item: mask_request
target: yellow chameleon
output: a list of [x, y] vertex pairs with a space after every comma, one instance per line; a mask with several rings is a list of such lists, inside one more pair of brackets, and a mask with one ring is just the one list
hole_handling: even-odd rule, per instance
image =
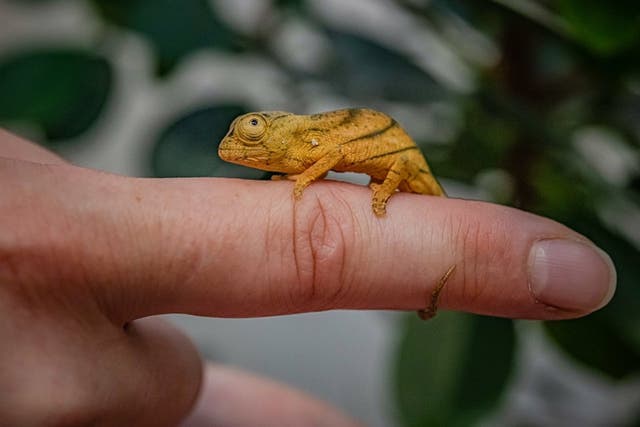
[[372, 208], [377, 217], [385, 214], [387, 201], [397, 190], [422, 194], [445, 196], [445, 192], [432, 174], [424, 157], [414, 142], [395, 120], [383, 113], [368, 109], [345, 109], [310, 115], [296, 115], [291, 113], [276, 111], [250, 113], [237, 117], [232, 123], [229, 131], [219, 146], [218, 155], [226, 161], [267, 171], [285, 173], [287, 179], [295, 180], [294, 197], [299, 200], [305, 188], [312, 182], [322, 178], [331, 170], [342, 172], [348, 171], [368, 174], [371, 178], [370, 186], [373, 191]]
[[[397, 190], [429, 195], [446, 196], [445, 192], [432, 174], [424, 157], [414, 142], [395, 120], [383, 113], [368, 109], [346, 109], [310, 115], [298, 115], [279, 111], [255, 112], [239, 116], [232, 123], [229, 131], [220, 144], [218, 153], [223, 160], [267, 171], [285, 173], [287, 178], [295, 181], [294, 196], [299, 200], [305, 188], [314, 181], [322, 178], [331, 170], [341, 172], [348, 171], [368, 174], [371, 178], [369, 186], [373, 189], [372, 210], [378, 217], [385, 214], [387, 201]], [[445, 273], [429, 295], [426, 308], [418, 311], [420, 318], [427, 320], [436, 314], [440, 292], [455, 269], [454, 264]]]

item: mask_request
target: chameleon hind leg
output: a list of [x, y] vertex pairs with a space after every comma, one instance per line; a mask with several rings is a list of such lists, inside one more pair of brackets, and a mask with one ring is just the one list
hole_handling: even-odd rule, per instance
[[409, 178], [401, 183], [399, 189], [403, 191], [429, 195], [442, 196], [446, 196], [445, 191], [426, 165], [422, 165], [412, 162], [408, 162], [407, 168], [409, 171]]
[[445, 285], [455, 270], [456, 266], [455, 264], [451, 266], [441, 278], [438, 283], [433, 290], [430, 295], [427, 308], [417, 311], [418, 316], [423, 320], [428, 320], [434, 317], [437, 313], [437, 307], [439, 299], [440, 294]]
[[373, 191], [372, 200], [372, 208], [375, 215], [380, 217], [385, 215], [386, 211], [386, 206], [389, 199], [396, 191], [403, 181], [407, 179], [410, 173], [407, 166], [410, 163], [406, 157], [402, 156], [395, 161], [391, 167], [382, 183], [379, 183], [372, 179], [371, 183], [369, 185]]

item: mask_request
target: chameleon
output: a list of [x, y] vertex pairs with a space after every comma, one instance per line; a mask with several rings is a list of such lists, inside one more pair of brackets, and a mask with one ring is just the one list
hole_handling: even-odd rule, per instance
[[[369, 186], [372, 190], [372, 210], [377, 217], [385, 216], [388, 199], [397, 191], [439, 196], [447, 195], [431, 172], [426, 160], [416, 144], [394, 119], [384, 113], [365, 108], [355, 109], [351, 108], [309, 115], [300, 115], [279, 111], [254, 112], [238, 116], [231, 124], [229, 131], [220, 143], [218, 151], [219, 157], [226, 161], [267, 171], [285, 174], [284, 178], [295, 181], [294, 196], [296, 200], [300, 199], [305, 188], [314, 181], [324, 178], [329, 171], [343, 172], [347, 171], [368, 174], [371, 179]], [[283, 179], [276, 175], [273, 179]]]
[[[247, 113], [234, 119], [228, 132], [219, 145], [218, 152], [220, 158], [226, 161], [267, 171], [285, 174], [285, 178], [295, 181], [294, 198], [298, 201], [302, 196], [304, 189], [314, 181], [324, 178], [329, 171], [366, 173], [371, 179], [369, 185], [372, 190], [372, 209], [375, 215], [380, 217], [385, 215], [388, 200], [397, 190], [407, 192], [446, 197], [446, 193], [432, 174], [425, 158], [416, 144], [394, 119], [384, 113], [365, 108], [357, 109], [345, 109], [309, 115], [300, 115], [279, 111], [270, 111]], [[426, 308], [417, 312], [421, 319], [426, 320], [435, 316], [440, 292], [456, 268], [453, 264], [445, 273], [429, 295]]]

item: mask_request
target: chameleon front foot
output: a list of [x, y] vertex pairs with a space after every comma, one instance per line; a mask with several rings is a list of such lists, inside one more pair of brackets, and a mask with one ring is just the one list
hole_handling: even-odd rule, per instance
[[294, 194], [294, 198], [297, 202], [298, 201], [302, 198], [303, 193], [306, 187], [308, 187], [311, 182], [301, 179], [297, 179], [295, 182], [293, 194]]
[[295, 182], [293, 195], [296, 201], [301, 199], [304, 189], [310, 184], [301, 178], [301, 174], [287, 174], [285, 175], [272, 175], [271, 178], [272, 181], [284, 181], [286, 180]]
[[369, 186], [372, 190], [372, 210], [376, 216], [381, 217], [386, 214], [386, 206], [391, 194], [387, 192], [382, 184], [374, 183], [370, 183]]
[[377, 217], [382, 217], [386, 215], [386, 208], [387, 200], [374, 200], [376, 199], [372, 200], [372, 209], [374, 213]]
[[440, 294], [444, 286], [450, 277], [453, 273], [457, 265], [453, 264], [442, 277], [432, 292], [429, 299], [429, 303], [426, 309], [424, 309], [417, 311], [418, 316], [423, 320], [428, 320], [434, 317], [437, 313], [437, 307]]

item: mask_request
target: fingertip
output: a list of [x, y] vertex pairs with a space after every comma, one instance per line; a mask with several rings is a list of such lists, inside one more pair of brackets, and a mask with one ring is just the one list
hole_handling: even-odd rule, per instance
[[[606, 258], [577, 251], [551, 256], [550, 248], [532, 249], [536, 243], [557, 240], [588, 241], [583, 236], [552, 220], [511, 208], [483, 202], [400, 193], [391, 197], [385, 217], [377, 217], [371, 210], [371, 191], [365, 187], [334, 182], [316, 182], [306, 189], [301, 200], [294, 200], [292, 183], [218, 179], [187, 179], [183, 180], [146, 180], [139, 190], [143, 194], [153, 194], [154, 199], [137, 218], [143, 218], [144, 239], [137, 238], [136, 245], [148, 252], [143, 258], [154, 270], [144, 274], [138, 288], [125, 291], [144, 301], [147, 310], [133, 314], [177, 312], [230, 317], [245, 317], [330, 309], [374, 309], [425, 310], [434, 286], [453, 264], [457, 269], [442, 291], [439, 307], [504, 317], [542, 319], [578, 317], [601, 307], [614, 293], [615, 272]], [[123, 261], [133, 277], [140, 277], [139, 267], [128, 258]], [[563, 295], [552, 284], [551, 279], [567, 284]], [[594, 283], [586, 283], [580, 275], [582, 269]], [[157, 224], [152, 228], [147, 224], [150, 217]], [[173, 230], [166, 234], [148, 231]]]

